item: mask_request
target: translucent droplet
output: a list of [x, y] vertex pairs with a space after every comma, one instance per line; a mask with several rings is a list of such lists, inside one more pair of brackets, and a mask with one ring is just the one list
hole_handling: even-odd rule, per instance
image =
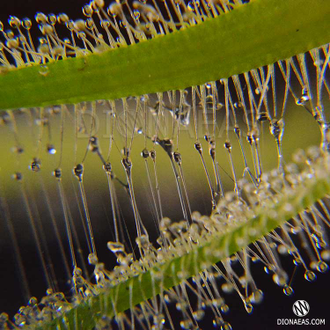
[[310, 270], [307, 270], [304, 275], [304, 277], [307, 281], [311, 282], [315, 280], [316, 278], [316, 276], [314, 272]]
[[226, 322], [224, 322], [221, 326], [221, 330], [232, 330], [232, 327], [230, 323]]
[[317, 262], [315, 261], [311, 261], [309, 265], [311, 269], [316, 270], [317, 268]]
[[185, 329], [190, 330], [193, 325], [193, 324], [192, 320], [188, 319], [180, 321], [180, 325], [182, 329]]
[[261, 260], [257, 257], [253, 256], [251, 259], [251, 261], [254, 263], [256, 263]]
[[54, 174], [55, 178], [60, 179], [62, 175], [62, 170], [59, 168], [55, 169], [53, 172], [53, 176]]
[[149, 152], [146, 148], [142, 150], [141, 155], [144, 159], [148, 158], [149, 156]]
[[49, 144], [48, 146], [47, 144], [47, 152], [52, 155], [56, 154], [56, 150], [54, 146], [54, 145]]
[[31, 297], [29, 301], [29, 305], [32, 306], [36, 305], [38, 302], [37, 298], [35, 297]]
[[18, 48], [19, 44], [19, 39], [17, 38], [10, 38], [12, 39], [8, 39], [6, 42], [7, 47], [11, 49], [15, 49]]
[[320, 59], [318, 59], [313, 62], [314, 66], [319, 67], [323, 65], [324, 61]]
[[139, 11], [140, 10], [134, 10], [133, 13], [136, 20], [140, 20], [139, 19], [141, 15]]
[[73, 174], [76, 176], [79, 181], [81, 181], [83, 177], [84, 168], [82, 164], [78, 164], [74, 167], [73, 172]]
[[125, 251], [124, 245], [122, 243], [118, 242], [112, 242], [110, 240], [107, 244], [108, 249], [112, 252], [114, 253], [123, 252]]
[[19, 172], [17, 172], [12, 175], [12, 179], [17, 181], [21, 181], [23, 177], [21, 173]]
[[286, 284], [283, 288], [283, 293], [288, 296], [291, 296], [294, 292], [293, 288], [291, 286], [287, 285]]
[[197, 310], [193, 312], [193, 316], [196, 321], [198, 321], [202, 320], [205, 314], [205, 313], [202, 309], [198, 309], [200, 310]]
[[194, 11], [195, 9], [194, 5], [192, 1], [190, 1], [187, 6], [187, 7], [189, 11]]
[[49, 24], [54, 25], [56, 24], [57, 19], [55, 14], [50, 14], [48, 15], [48, 19], [47, 19]]
[[45, 24], [47, 21], [47, 16], [43, 13], [39, 12], [35, 15], [35, 19], [38, 24]]
[[46, 295], [50, 296], [51, 295], [53, 294], [53, 289], [49, 288], [46, 290]]
[[211, 302], [214, 307], [221, 307], [224, 303], [224, 302], [223, 298], [215, 298], [214, 300], [213, 298]]
[[98, 259], [95, 253], [90, 253], [88, 256], [88, 260], [89, 264], [94, 265], [96, 265], [98, 263]]
[[247, 313], [251, 314], [253, 310], [253, 305], [250, 303], [245, 303], [245, 308], [247, 312]]
[[286, 273], [282, 272], [278, 273], [275, 273], [273, 276], [273, 280], [277, 285], [282, 287], [283, 286], [287, 283], [287, 277]]
[[263, 298], [263, 294], [262, 290], [258, 290], [254, 291], [251, 295], [250, 300], [251, 298], [251, 302], [258, 304], [258, 303], [262, 302]]
[[19, 154], [21, 154], [25, 151], [24, 150], [23, 148], [19, 146], [16, 146], [11, 149], [12, 151], [12, 152]]
[[14, 16], [10, 16], [9, 20], [8, 21], [11, 27], [14, 28], [19, 28], [21, 24], [21, 22], [18, 18]]
[[84, 6], [83, 9], [83, 14], [87, 17], [91, 17], [93, 15], [93, 11], [92, 7], [88, 4]]
[[330, 259], [330, 250], [324, 250], [321, 252], [321, 256], [323, 260], [325, 260], [329, 261]]
[[222, 289], [225, 293], [229, 293], [233, 292], [234, 288], [234, 286], [230, 283], [229, 282], [227, 283], [222, 284], [221, 289], [222, 287]]
[[69, 17], [64, 13], [62, 13], [58, 15], [57, 19], [60, 24], [64, 24], [68, 22], [69, 21]]
[[49, 69], [47, 65], [41, 65], [39, 68], [39, 74], [43, 76], [47, 76], [49, 73]]
[[323, 273], [327, 272], [328, 268], [329, 268], [327, 264], [328, 263], [326, 263], [323, 261], [319, 261], [317, 264], [317, 270], [322, 273]]
[[309, 99], [310, 98], [306, 95], [303, 95], [302, 97], [296, 100], [296, 104], [302, 106], [304, 106]]
[[137, 244], [140, 248], [147, 249], [150, 245], [149, 237], [146, 235], [142, 235], [138, 237], [137, 237], [135, 241], [136, 241]]
[[41, 163], [39, 159], [36, 158], [35, 157], [31, 163], [29, 168], [34, 172], [39, 172], [41, 168]]
[[269, 120], [269, 118], [266, 112], [260, 112], [258, 117], [258, 121], [260, 122]]
[[226, 304], [225, 304], [220, 307], [222, 308], [220, 308], [223, 313], [228, 313], [229, 311], [229, 306]]
[[279, 244], [277, 248], [277, 250], [281, 255], [285, 255], [288, 254], [288, 250], [286, 246], [283, 244]]
[[179, 311], [185, 311], [187, 309], [188, 305], [185, 301], [181, 301], [181, 302], [176, 303], [176, 309]]

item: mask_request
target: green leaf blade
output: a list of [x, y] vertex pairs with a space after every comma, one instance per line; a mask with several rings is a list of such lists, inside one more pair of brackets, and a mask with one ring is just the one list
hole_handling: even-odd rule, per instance
[[267, 0], [255, 0], [228, 13], [195, 26], [137, 44], [83, 57], [71, 58], [47, 64], [48, 71], [46, 75], [40, 74], [40, 66], [35, 66], [7, 71], [3, 70], [0, 76], [0, 109], [68, 104], [101, 99], [114, 99], [176, 89], [180, 89], [231, 76], [296, 55], [330, 42], [330, 3], [322, 0], [289, 0], [285, 1]]

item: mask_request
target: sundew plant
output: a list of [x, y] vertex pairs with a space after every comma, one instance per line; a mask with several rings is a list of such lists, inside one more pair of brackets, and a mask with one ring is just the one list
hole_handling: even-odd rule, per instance
[[301, 276], [307, 284], [328, 271], [330, 252], [327, 234], [330, 223], [329, 203], [330, 181], [329, 81], [330, 3], [323, 0], [191, 0], [118, 1], [106, 4], [103, 0], [94, 0], [82, 7], [81, 17], [73, 20], [64, 12], [35, 14], [35, 23], [31, 18], [10, 16], [7, 22], [0, 22], [0, 206], [2, 266], [12, 279], [13, 287], [3, 281], [4, 300], [18, 302], [16, 315], [0, 314], [0, 329], [198, 329], [213, 326], [217, 329], [228, 330], [233, 328], [228, 320], [239, 304], [249, 315], [264, 300], [263, 283], [272, 283], [285, 296], [294, 297], [296, 277]]

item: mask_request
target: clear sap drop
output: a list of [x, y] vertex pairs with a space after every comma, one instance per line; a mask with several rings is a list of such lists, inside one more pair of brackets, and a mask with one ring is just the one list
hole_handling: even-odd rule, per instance
[[54, 146], [52, 145], [48, 145], [47, 148], [47, 152], [52, 155], [56, 154], [56, 150]]
[[39, 68], [39, 74], [43, 76], [47, 76], [49, 73], [49, 69], [47, 65], [41, 65]]
[[314, 272], [309, 270], [305, 272], [304, 277], [307, 281], [311, 282], [315, 280], [316, 278], [316, 276]]
[[287, 285], [285, 285], [283, 289], [283, 293], [288, 296], [291, 296], [294, 292], [293, 288], [291, 286]]
[[320, 261], [319, 263], [318, 261], [317, 267], [316, 267], [319, 272], [323, 273], [327, 272], [329, 267], [328, 267], [327, 263], [323, 262], [325, 261]]

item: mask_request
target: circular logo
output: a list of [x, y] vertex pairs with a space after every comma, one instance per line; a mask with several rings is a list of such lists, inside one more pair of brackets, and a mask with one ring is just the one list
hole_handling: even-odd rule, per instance
[[293, 309], [294, 314], [297, 316], [302, 317], [306, 316], [309, 312], [310, 311], [310, 307], [308, 303], [304, 300], [297, 300], [293, 305], [292, 309]]

